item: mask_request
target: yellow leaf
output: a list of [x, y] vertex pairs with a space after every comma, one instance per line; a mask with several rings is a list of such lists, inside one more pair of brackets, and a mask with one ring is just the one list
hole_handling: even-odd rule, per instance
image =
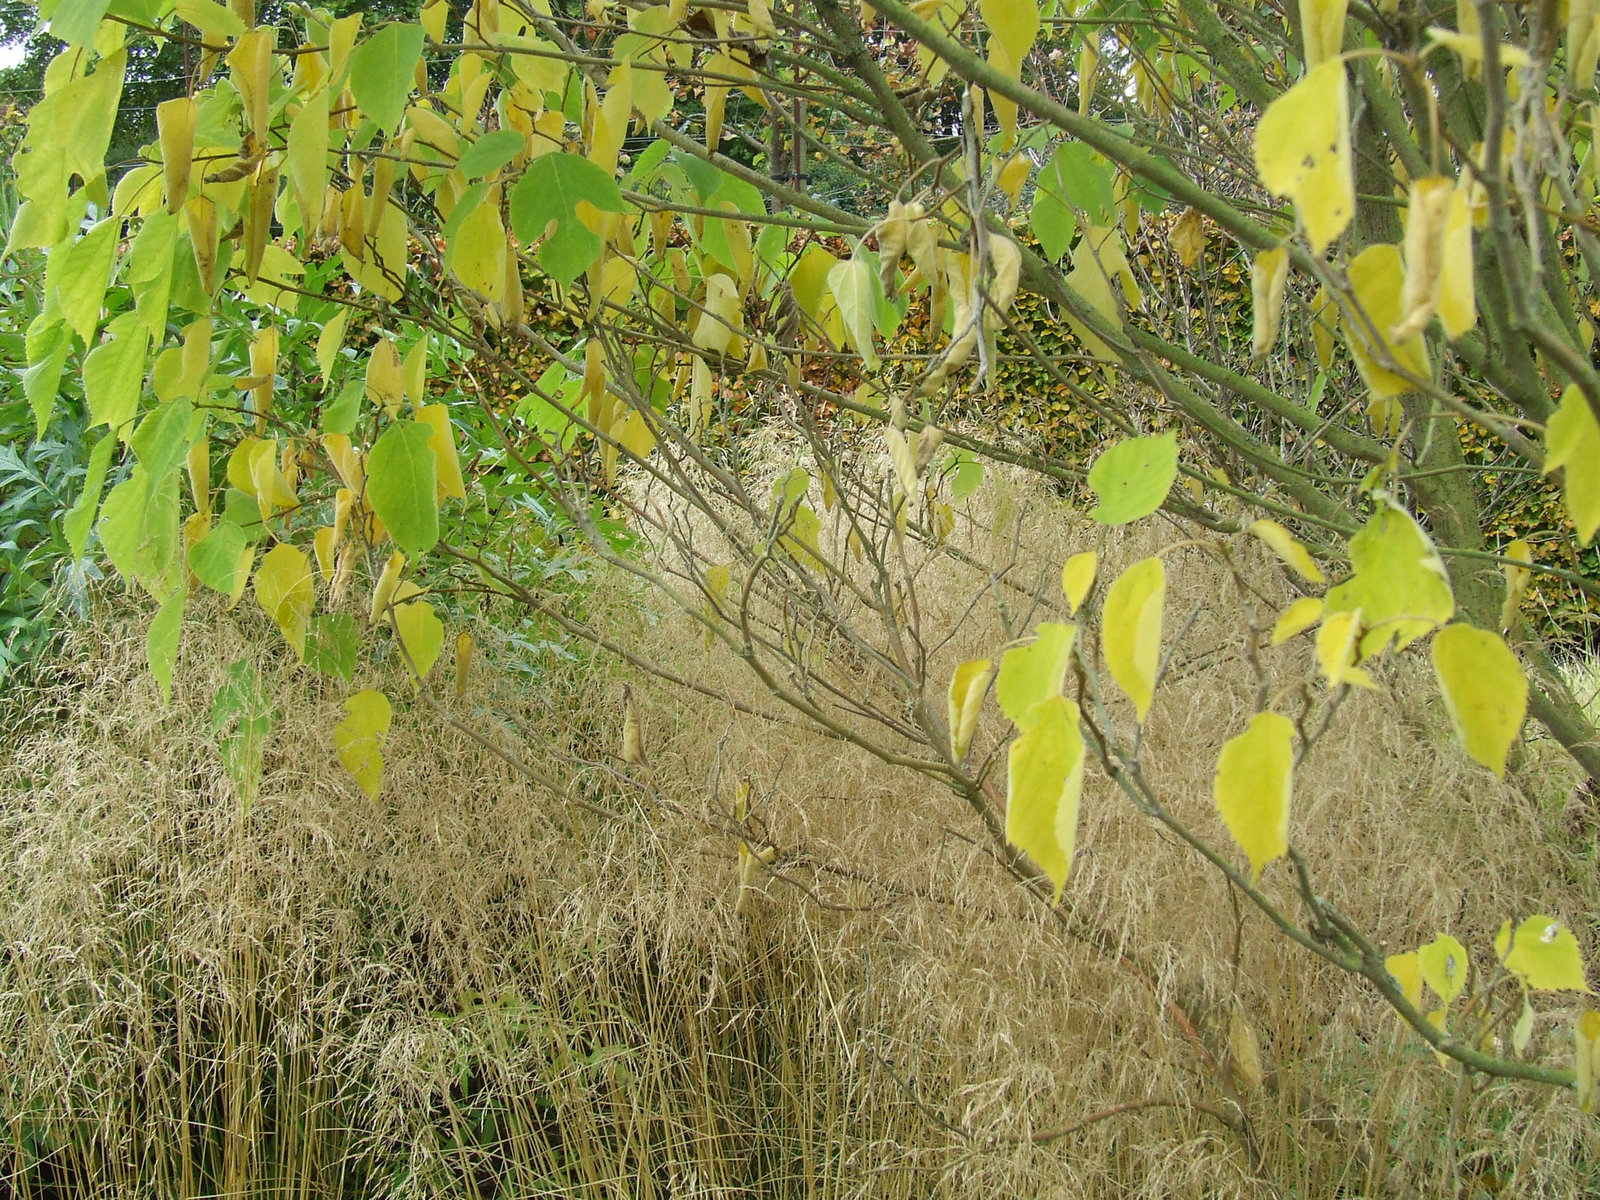
[[1401, 954], [1388, 957], [1385, 961], [1386, 968], [1399, 986], [1405, 997], [1413, 1006], [1420, 1009], [1422, 1004], [1422, 977], [1419, 955], [1415, 950]]
[[1498, 634], [1458, 623], [1447, 626], [1435, 636], [1431, 650], [1433, 664], [1456, 736], [1472, 759], [1503, 777], [1507, 755], [1519, 732], [1526, 714], [1528, 684], [1517, 658]]
[[298, 658], [303, 658], [305, 641], [314, 604], [314, 589], [310, 561], [302, 551], [287, 544], [279, 544], [264, 556], [254, 575], [255, 594], [260, 605], [278, 626]]
[[[1464, 63], [1471, 65], [1481, 64], [1483, 57], [1482, 38], [1476, 34], [1471, 35], [1435, 25], [1427, 30], [1428, 41], [1432, 44], [1446, 47], [1460, 56]], [[1500, 43], [1499, 56], [1502, 68], [1516, 68], [1530, 66], [1531, 58], [1524, 48], [1508, 43]]]
[[1350, 555], [1356, 571], [1352, 578], [1328, 591], [1325, 598], [1329, 612], [1362, 612], [1366, 630], [1359, 645], [1358, 661], [1382, 652], [1392, 639], [1400, 649], [1448, 621], [1454, 613], [1454, 601], [1447, 571], [1431, 540], [1405, 509], [1385, 499], [1364, 528], [1350, 541]]
[[1302, 80], [1271, 104], [1259, 121], [1254, 142], [1257, 171], [1266, 190], [1293, 201], [1313, 253], [1319, 255], [1342, 233], [1354, 215], [1355, 202], [1348, 94], [1344, 69], [1338, 58], [1332, 58], [1310, 70]]
[[175, 215], [189, 198], [196, 121], [198, 109], [193, 97], [178, 97], [156, 105], [156, 118], [161, 155], [167, 211]]
[[1287, 852], [1293, 764], [1293, 723], [1277, 713], [1263, 712], [1253, 717], [1246, 731], [1229, 740], [1218, 759], [1212, 792], [1218, 811], [1233, 838], [1250, 860], [1253, 880], [1259, 880], [1265, 865]]
[[633, 86], [631, 61], [624, 61], [612, 70], [608, 79], [608, 88], [603, 101], [593, 113], [593, 130], [588, 158], [608, 175], [614, 174], [632, 111], [632, 98]]
[[474, 641], [470, 633], [461, 632], [456, 639], [455, 660], [455, 696], [457, 700], [464, 698], [469, 678]]
[[[986, 322], [993, 328], [998, 328], [1015, 298], [1020, 283], [1021, 251], [1017, 244], [1009, 238], [1002, 236], [991, 236], [988, 245], [993, 276], [987, 297]], [[1125, 258], [1119, 260], [1125, 265]]]
[[1440, 997], [1442, 1010], [1447, 1008], [1467, 986], [1470, 968], [1468, 955], [1460, 942], [1449, 934], [1441, 934], [1417, 951], [1419, 968], [1423, 981]]
[[405, 557], [398, 549], [391, 553], [375, 585], [369, 609], [369, 621], [375, 625], [385, 615], [395, 595], [405, 563]]
[[1014, 742], [1009, 750], [1006, 837], [1011, 844], [1028, 855], [1054, 883], [1054, 901], [1059, 902], [1070, 867], [1075, 842], [1084, 767], [1084, 751], [1077, 704], [1057, 695], [1036, 708], [1032, 727]]
[[1296, 600], [1281, 614], [1274, 627], [1271, 637], [1271, 645], [1279, 645], [1315, 625], [1322, 618], [1324, 607], [1322, 599], [1315, 597], [1305, 597]]
[[1324, 286], [1316, 294], [1311, 306], [1313, 339], [1319, 367], [1325, 371], [1331, 363], [1335, 344], [1335, 331], [1338, 321], [1338, 308]]
[[1503, 923], [1495, 939], [1496, 954], [1502, 963], [1527, 986], [1535, 990], [1571, 990], [1588, 992], [1581, 953], [1574, 935], [1568, 927], [1551, 917], [1542, 914], [1529, 917], [1517, 925], [1514, 936], [1509, 919]]
[[1047, 701], [1060, 695], [1070, 664], [1076, 626], [1043, 621], [1035, 629], [1035, 641], [1008, 649], [1002, 659], [996, 684], [996, 697], [1004, 714], [1021, 730], [1031, 729], [1036, 719], [1036, 710]]
[[[1502, 564], [1502, 572], [1506, 581], [1506, 596], [1503, 603], [1500, 620], [1501, 632], [1509, 632], [1515, 623], [1521, 603], [1531, 583], [1532, 573], [1527, 566]], [[1526, 541], [1519, 539], [1512, 542], [1505, 550], [1505, 557], [1522, 564], [1531, 564], [1531, 549]]]
[[1165, 572], [1160, 557], [1151, 557], [1134, 564], [1112, 584], [1107, 594], [1102, 614], [1104, 651], [1107, 665], [1118, 684], [1134, 703], [1139, 721], [1143, 722], [1152, 703], [1159, 661], [1164, 606]]
[[337, 754], [340, 761], [371, 799], [376, 799], [381, 789], [383, 763], [381, 751], [389, 731], [392, 717], [392, 706], [382, 693], [369, 689], [354, 695], [345, 701], [346, 718], [335, 726], [333, 733]]
[[366, 394], [375, 403], [383, 407], [390, 418], [397, 418], [404, 403], [404, 378], [399, 353], [393, 341], [386, 337], [380, 337], [371, 351], [365, 375]]
[[322, 445], [342, 483], [354, 495], [361, 495], [365, 487], [365, 476], [362, 452], [354, 447], [346, 434], [323, 434]]
[[403, 649], [408, 668], [419, 688], [421, 679], [425, 678], [439, 657], [444, 644], [444, 629], [428, 601], [416, 601], [411, 603], [394, 605], [391, 612], [395, 628]]
[[1473, 214], [1470, 199], [1472, 183], [1468, 174], [1464, 172], [1451, 196], [1446, 216], [1441, 250], [1442, 264], [1439, 283], [1438, 314], [1447, 336], [1456, 340], [1476, 325], [1473, 229]]
[[504, 296], [506, 278], [507, 236], [500, 217], [497, 189], [492, 189], [466, 217], [455, 231], [451, 244], [452, 266], [461, 283], [491, 303], [498, 303]]
[[1169, 241], [1181, 264], [1188, 269], [1193, 269], [1200, 261], [1204, 252], [1205, 242], [1202, 215], [1198, 209], [1189, 206], [1175, 223]]
[[337, 541], [338, 531], [335, 526], [325, 526], [317, 529], [314, 536], [314, 550], [319, 572], [325, 584], [331, 582], [336, 561]]
[[732, 277], [724, 273], [714, 273], [705, 280], [705, 292], [693, 339], [695, 346], [715, 354], [728, 353], [735, 333], [741, 324], [741, 307], [739, 290]]
[[1587, 1009], [1577, 1020], [1574, 1027], [1576, 1050], [1575, 1072], [1576, 1076], [1576, 1099], [1581, 1111], [1587, 1114], [1595, 1112], [1596, 1102], [1597, 1082], [1600, 1082], [1600, 1013]]
[[1097, 566], [1097, 554], [1088, 550], [1071, 556], [1063, 567], [1062, 580], [1063, 591], [1070, 611], [1075, 613], [1082, 604], [1094, 582]]
[[1439, 303], [1443, 263], [1444, 236], [1452, 198], [1456, 191], [1454, 181], [1447, 176], [1435, 175], [1412, 181], [1409, 188], [1404, 251], [1406, 266], [1400, 306], [1401, 318], [1386, 336], [1398, 343], [1425, 330]]
[[1314, 583], [1325, 583], [1325, 577], [1304, 546], [1290, 534], [1288, 530], [1276, 522], [1263, 519], [1253, 523], [1249, 531], [1266, 544], [1288, 565], [1303, 578]]
[[1390, 369], [1391, 365], [1425, 380], [1431, 372], [1425, 342], [1418, 333], [1402, 339], [1392, 337], [1391, 331], [1400, 325], [1403, 314], [1400, 306], [1405, 274], [1398, 246], [1380, 244], [1367, 247], [1349, 264], [1348, 275], [1357, 312], [1343, 313], [1341, 323], [1346, 342], [1373, 397], [1382, 399], [1400, 395], [1415, 389], [1415, 385]]
[[416, 410], [416, 418], [432, 428], [429, 444], [434, 453], [438, 497], [443, 498], [464, 498], [466, 494], [453, 431], [447, 406], [442, 404], [425, 405]]
[[1259, 1040], [1240, 1003], [1236, 1001], [1233, 1005], [1230, 1014], [1228, 1039], [1229, 1047], [1229, 1065], [1236, 1079], [1248, 1090], [1257, 1091], [1262, 1087], [1264, 1079]]
[[1574, 524], [1580, 544], [1586, 544], [1600, 527], [1600, 425], [1579, 386], [1574, 382], [1564, 391], [1559, 409], [1549, 422], [1546, 431], [1546, 456], [1543, 471], [1547, 474], [1559, 468], [1565, 468], [1562, 483], [1563, 498]]
[[905, 434], [893, 427], [886, 425], [883, 431], [894, 475], [901, 492], [908, 497], [916, 494], [916, 453]]
[[1299, 13], [1301, 22], [1305, 64], [1308, 70], [1338, 56], [1341, 51], [1348, 0], [1299, 0]]
[[329, 320], [320, 332], [315, 346], [315, 359], [324, 381], [330, 381], [333, 369], [343, 345], [344, 336], [351, 311], [348, 307], [340, 307], [336, 314]]
[[297, 495], [280, 468], [276, 441], [259, 439], [253, 443], [248, 463], [251, 483], [249, 491], [256, 498], [263, 523], [268, 522], [277, 510], [296, 506]]
[[981, 16], [991, 35], [991, 53], [996, 44], [1001, 48], [1013, 71], [1024, 61], [1036, 38], [1040, 27], [1040, 16], [1038, 0], [981, 0]]
[[1360, 610], [1349, 612], [1336, 612], [1326, 616], [1316, 638], [1316, 654], [1319, 665], [1330, 687], [1349, 685], [1372, 689], [1376, 686], [1367, 672], [1355, 664], [1358, 643], [1362, 632]]
[[1288, 249], [1280, 246], [1261, 251], [1251, 263], [1252, 309], [1252, 357], [1262, 358], [1270, 352], [1278, 337], [1283, 299], [1289, 268]]
[[1007, 196], [1010, 208], [1014, 210], [1017, 206], [1021, 191], [1028, 179], [1033, 165], [1030, 157], [1024, 153], [1019, 153], [1007, 160], [996, 175], [996, 187]]
[[958, 762], [964, 760], [968, 751], [991, 674], [991, 661], [986, 658], [961, 663], [957, 668], [950, 683], [948, 698], [948, 714], [952, 756]]

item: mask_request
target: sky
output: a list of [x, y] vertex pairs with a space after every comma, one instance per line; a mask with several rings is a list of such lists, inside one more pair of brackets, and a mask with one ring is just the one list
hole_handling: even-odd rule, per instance
[[10, 68], [19, 64], [25, 56], [26, 48], [22, 43], [0, 45], [0, 69]]

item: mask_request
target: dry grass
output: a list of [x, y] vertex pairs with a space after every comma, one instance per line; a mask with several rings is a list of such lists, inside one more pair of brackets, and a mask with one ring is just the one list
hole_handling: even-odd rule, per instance
[[[8, 750], [0, 826], [0, 1046], [7, 1153], [0, 1196], [1151, 1196], [1579, 1196], [1600, 1188], [1600, 1138], [1567, 1097], [1504, 1082], [1461, 1086], [1363, 990], [1244, 918], [1239, 936], [1222, 881], [1095, 778], [1090, 780], [1064, 930], [974, 848], [978, 825], [956, 798], [847, 744], [635, 676], [651, 758], [650, 789], [629, 786], [609, 752], [620, 744], [619, 675], [598, 658], [481, 679], [462, 715], [622, 821], [572, 812], [415, 704], [397, 713], [383, 803], [370, 805], [334, 765], [327, 735], [345, 691], [315, 684], [272, 649], [260, 661], [280, 713], [258, 802], [242, 815], [212, 745], [207, 710], [227, 664], [273, 640], [242, 610], [186, 643], [174, 706], [163, 711], [142, 665], [142, 622], [119, 617], [81, 640], [33, 702], [46, 711]], [[1503, 916], [1547, 910], [1569, 920], [1594, 950], [1593, 831], [1573, 828], [1562, 767], [1535, 745], [1515, 781], [1500, 785], [1453, 750], [1420, 673], [1397, 665], [1378, 695], [1356, 697], [1298, 778], [1295, 836], [1328, 896], [1398, 951], [1447, 929], [1481, 955]], [[1174, 809], [1221, 840], [1207, 800], [1215, 752], [1252, 709], [1253, 682], [1235, 659], [1228, 576], [1197, 551], [1169, 556], [1169, 621], [1200, 609], [1150, 719], [1143, 760]], [[773, 704], [738, 664], [705, 653], [698, 633], [627, 581], [598, 574], [589, 609], [599, 624], [669, 666], [756, 708]], [[1000, 619], [956, 562], [939, 557], [919, 577], [924, 630], [952, 634], [928, 673], [1004, 645]], [[736, 847], [720, 826], [741, 781], [781, 858], [746, 916], [737, 915]], [[1040, 496], [1018, 496], [1036, 576], [1094, 537]], [[1262, 1041], [1266, 1080], [1258, 1090], [1228, 1081], [1227, 1015], [1237, 1002]], [[1554, 1060], [1569, 1052], [1567, 1016], [1545, 1002], [1533, 1052]], [[1111, 570], [1177, 536], [1158, 530], [1103, 549]], [[1288, 594], [1274, 567], [1247, 549], [1247, 574], [1269, 597]], [[994, 714], [979, 728], [978, 754], [996, 749], [1004, 732]], [[873, 695], [870, 671], [832, 662]], [[1293, 645], [1276, 652], [1285, 671], [1303, 666]]]

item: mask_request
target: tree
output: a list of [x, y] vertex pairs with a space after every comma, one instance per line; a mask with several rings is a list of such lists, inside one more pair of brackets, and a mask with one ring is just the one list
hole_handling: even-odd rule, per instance
[[[1591, 3], [1521, 8], [1307, 0], [1286, 10], [1215, 8], [1195, 0], [1091, 3], [1075, 13], [1031, 0], [614, 5], [426, 4], [415, 23], [299, 9], [267, 22], [248, 0], [59, 0], [43, 14], [67, 48], [50, 64], [17, 169], [22, 197], [9, 251], [45, 253], [47, 306], [28, 335], [30, 393], [44, 426], [60, 372], [79, 363], [99, 441], [70, 529], [81, 554], [92, 522], [113, 564], [159, 603], [148, 640], [152, 672], [167, 686], [193, 587], [255, 597], [310, 667], [342, 676], [362, 649], [392, 644], [409, 664], [421, 701], [452, 721], [426, 681], [447, 643], [437, 584], [451, 573], [585, 637], [599, 637], [537, 581], [517, 540], [493, 537], [482, 480], [461, 468], [460, 437], [486, 438], [594, 552], [658, 590], [799, 715], [960, 797], [1002, 868], [1047, 906], [1058, 901], [1070, 867], [1084, 770], [1103, 771], [1141, 812], [1202, 854], [1283, 937], [1368, 982], [1417, 1034], [1464, 1069], [1571, 1086], [1592, 1106], [1600, 1016], [1581, 1017], [1574, 1066], [1526, 1060], [1525, 992], [1584, 988], [1578, 939], [1553, 916], [1508, 920], [1484, 969], [1449, 935], [1392, 957], [1330, 901], [1292, 846], [1294, 768], [1337, 728], [1343, 699], [1423, 638], [1464, 753], [1503, 773], [1530, 714], [1596, 779], [1600, 744], [1519, 607], [1535, 574], [1597, 595], [1593, 573], [1487, 537], [1488, 478], [1559, 479], [1576, 550], [1600, 527], [1600, 391], [1582, 282], [1594, 265], [1592, 107], [1600, 23]], [[1097, 499], [1093, 517], [1109, 529], [1165, 512], [1187, 524], [1183, 543], [1232, 564], [1242, 541], [1260, 540], [1300, 579], [1301, 596], [1263, 620], [1239, 587], [1238, 649], [1258, 673], [1257, 713], [1220, 754], [1213, 797], [1233, 847], [1180, 820], [1143, 768], [1140, 738], [1183, 624], [1165, 619], [1167, 550], [1102, 581], [1092, 550], [1065, 563], [1059, 593], [945, 542], [987, 463], [1030, 472]], [[1089, 470], [956, 421], [1020, 356], [1118, 434]], [[1150, 239], [1184, 271], [1218, 235], [1250, 261], [1250, 355], [1235, 352], [1225, 328], [1147, 299]], [[103, 168], [128, 61], [149, 40], [177, 39], [198, 52], [192, 94], [162, 103], [148, 160], [111, 185]], [[953, 633], [922, 613], [918, 579], [938, 562], [996, 595], [1013, 641], [989, 657], [949, 661]], [[361, 691], [335, 736], [346, 767], [376, 795], [391, 701]], [[787, 414], [805, 463], [773, 476], [738, 434], [750, 414]], [[524, 393], [512, 413], [443, 379], [443, 362], [467, 378], [490, 365]], [[1314, 631], [1313, 677], [1274, 679], [1259, 651]], [[980, 755], [971, 741], [992, 686], [1007, 731]], [[849, 205], [806, 189], [815, 163], [857, 191]], [[1020, 319], [1019, 296], [1049, 304], [1066, 333]], [[132, 475], [101, 498], [109, 462], [128, 454]], [[1463, 454], [1464, 430], [1493, 451], [1481, 466]], [[603, 643], [637, 670], [653, 666], [629, 647]], [[848, 417], [877, 430], [866, 455]], [[560, 311], [572, 338], [532, 314]], [[765, 861], [740, 842], [742, 870]]]

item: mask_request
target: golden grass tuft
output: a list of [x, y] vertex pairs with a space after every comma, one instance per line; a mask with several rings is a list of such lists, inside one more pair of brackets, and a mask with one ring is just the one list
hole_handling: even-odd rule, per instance
[[[0, 1196], [1061, 1197], [1579, 1196], [1600, 1190], [1600, 1137], [1567, 1096], [1507, 1082], [1459, 1084], [1368, 992], [1234, 911], [1219, 876], [1092, 776], [1062, 923], [1052, 920], [981, 852], [979, 825], [957, 798], [783, 712], [748, 671], [632, 579], [597, 570], [584, 607], [601, 632], [767, 719], [581, 651], [572, 662], [495, 649], [456, 715], [612, 820], [567, 804], [410, 700], [398, 678], [366, 677], [398, 701], [381, 802], [370, 804], [334, 762], [329, 732], [346, 692], [295, 667], [258, 614], [214, 612], [186, 638], [173, 707], [163, 710], [143, 665], [143, 617], [122, 613], [83, 633], [31, 702], [50, 714], [10, 740], [0, 796], [0, 1047], [6, 1154]], [[1454, 749], [1422, 666], [1385, 664], [1380, 694], [1355, 696], [1297, 777], [1294, 836], [1327, 896], [1396, 952], [1449, 930], [1485, 965], [1500, 920], [1542, 910], [1571, 922], [1592, 958], [1597, 894], [1592, 830], [1573, 835], [1565, 769], [1537, 743], [1503, 785]], [[1208, 799], [1215, 754], [1254, 709], [1254, 683], [1236, 652], [1233, 581], [1197, 549], [1169, 553], [1168, 628], [1195, 614], [1147, 725], [1145, 769], [1176, 811], [1226, 846]], [[917, 576], [933, 687], [964, 657], [999, 654], [1006, 637], [1001, 615], [957, 559], [939, 554]], [[254, 658], [279, 712], [257, 802], [243, 814], [212, 742], [208, 708], [229, 663]], [[1099, 543], [1104, 575], [1189, 533], [1156, 522], [1144, 533], [1107, 538], [1019, 484], [1008, 501], [1028, 551], [1013, 577], [1046, 594], [1066, 553]], [[737, 844], [726, 828], [740, 784], [777, 861], [740, 905]], [[817, 667], [879, 707], [899, 702], [846, 646]], [[1572, 1003], [1542, 996], [1532, 1055], [1568, 1057]], [[1228, 1028], [1236, 1005], [1262, 1046], [1260, 1087], [1228, 1071]], [[623, 679], [641, 701], [648, 768], [621, 764]], [[1244, 542], [1241, 574], [1268, 601], [1291, 594], [1271, 556]], [[968, 547], [1004, 538], [989, 490], [955, 534]], [[1005, 732], [992, 708], [981, 720], [974, 757], [1000, 749]], [[1274, 651], [1285, 678], [1307, 667], [1304, 645]]]

